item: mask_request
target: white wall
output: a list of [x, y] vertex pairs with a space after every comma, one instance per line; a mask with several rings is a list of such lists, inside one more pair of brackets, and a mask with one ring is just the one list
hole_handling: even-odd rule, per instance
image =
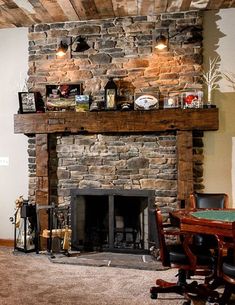
[[232, 172], [232, 197], [235, 198], [235, 137], [233, 137], [232, 140], [232, 170], [231, 168]]
[[[228, 81], [223, 77], [222, 81], [219, 84], [219, 89], [213, 91], [213, 103], [216, 104], [219, 110], [219, 130], [215, 132], [205, 132], [204, 143], [204, 153], [205, 157], [204, 164], [204, 172], [205, 192], [223, 192], [228, 193], [230, 200], [230, 206], [235, 208], [235, 181], [232, 177], [232, 140], [235, 135], [235, 93], [234, 89]], [[235, 49], [235, 9], [225, 9], [218, 12], [206, 12], [204, 20], [204, 62], [207, 63], [209, 58], [213, 58], [219, 56], [220, 63], [219, 68], [222, 73], [232, 73], [231, 76], [235, 75], [235, 63], [234, 59]]]
[[27, 76], [28, 62], [28, 40], [27, 36], [28, 28], [21, 28], [17, 29], [4, 29], [0, 30], [0, 79], [1, 77], [0, 86], [0, 158], [5, 157], [9, 158], [9, 166], [0, 166], [0, 213], [1, 217], [0, 226], [0, 239], [13, 239], [13, 227], [8, 218], [14, 215], [15, 201], [22, 194], [27, 200], [28, 194], [28, 178], [27, 155], [27, 137], [21, 134], [14, 134], [14, 127], [13, 114], [17, 113], [19, 105], [17, 92], [22, 88], [24, 80]]

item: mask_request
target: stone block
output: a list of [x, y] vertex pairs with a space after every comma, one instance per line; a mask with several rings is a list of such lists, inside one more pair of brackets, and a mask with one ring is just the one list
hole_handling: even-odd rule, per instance
[[93, 63], [102, 64], [100, 65], [105, 64], [109, 64], [111, 61], [111, 56], [105, 53], [98, 53], [100, 54], [91, 55], [90, 58], [91, 62]]
[[59, 168], [58, 167], [57, 172], [58, 179], [69, 179], [71, 177], [70, 172], [71, 171], [69, 171], [64, 168]]
[[115, 172], [115, 167], [113, 166], [108, 166], [102, 165], [104, 166], [97, 166], [93, 165], [88, 167], [90, 168], [88, 169], [90, 174], [105, 175], [110, 174], [114, 174]]
[[82, 35], [86, 35], [99, 34], [101, 30], [101, 27], [96, 25], [83, 24], [81, 25], [77, 24], [77, 26], [69, 31], [69, 35], [74, 36]]
[[160, 157], [154, 157], [149, 159], [149, 163], [152, 168], [152, 165], [160, 165], [165, 164], [167, 163], [167, 159], [164, 157], [158, 156]]
[[164, 190], [176, 190], [177, 188], [177, 182], [176, 180], [172, 180], [154, 179], [141, 179], [140, 182], [141, 188], [146, 189]]
[[101, 183], [100, 182], [95, 180], [96, 181], [86, 180], [82, 180], [81, 182], [80, 180], [78, 187], [81, 188], [99, 188], [101, 187]]
[[149, 66], [149, 60], [136, 58], [135, 59], [131, 59], [125, 64], [125, 68], [127, 69], [140, 68], [145, 68]]
[[127, 162], [127, 164], [128, 168], [133, 169], [148, 168], [149, 164], [149, 160], [145, 158], [141, 157], [136, 157], [129, 159]]
[[34, 26], [34, 32], [44, 32], [50, 30], [50, 25], [48, 24], [38, 24]]

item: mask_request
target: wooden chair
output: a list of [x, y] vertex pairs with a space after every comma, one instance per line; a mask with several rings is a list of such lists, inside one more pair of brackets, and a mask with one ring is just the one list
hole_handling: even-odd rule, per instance
[[187, 282], [187, 275], [189, 271], [193, 272], [196, 270], [202, 270], [203, 272], [207, 271], [209, 274], [214, 267], [214, 259], [209, 250], [201, 251], [201, 249], [193, 249], [188, 247], [184, 247], [188, 242], [187, 238], [184, 238], [184, 244], [181, 243], [177, 244], [167, 245], [165, 240], [166, 235], [171, 235], [180, 236], [180, 232], [176, 231], [164, 230], [161, 212], [160, 210], [156, 210], [156, 224], [157, 232], [160, 254], [160, 258], [162, 262], [163, 266], [167, 266], [173, 268], [178, 268], [178, 279], [177, 283], [170, 283], [166, 281], [157, 278], [156, 282], [157, 286], [151, 287], [150, 292], [152, 299], [157, 299], [159, 293], [174, 293], [186, 296], [186, 301], [182, 304], [186, 305], [190, 304], [191, 300], [191, 295], [200, 295], [200, 297], [206, 299], [210, 296], [217, 300], [218, 293], [207, 289], [205, 285], [198, 285], [196, 280], [189, 284]]
[[228, 195], [224, 193], [199, 193], [195, 192], [195, 193], [190, 194], [190, 208], [195, 208], [199, 209], [204, 208], [208, 209], [212, 208], [213, 209], [226, 209], [228, 208], [229, 202]]
[[[223, 280], [224, 288], [224, 290], [222, 296], [219, 300], [218, 304], [220, 305], [224, 305], [229, 304], [230, 299], [232, 294], [235, 294], [235, 222], [232, 223], [233, 237], [233, 242], [230, 246], [232, 251], [229, 251], [227, 256], [226, 257], [222, 259], [221, 269], [220, 270], [220, 274]], [[227, 246], [226, 243], [225, 246]]]

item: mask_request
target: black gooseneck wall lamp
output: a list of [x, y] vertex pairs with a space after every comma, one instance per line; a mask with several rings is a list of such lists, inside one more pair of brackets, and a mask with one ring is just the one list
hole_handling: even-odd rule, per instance
[[202, 32], [201, 28], [194, 26], [188, 26], [181, 29], [175, 34], [171, 36], [169, 34], [169, 30], [167, 29], [166, 31], [167, 35], [165, 36], [162, 32], [156, 37], [156, 41], [155, 48], [159, 50], [164, 50], [164, 49], [169, 47], [169, 40], [177, 36], [183, 32], [186, 32], [185, 36], [183, 40], [184, 43], [194, 43], [202, 40]]
[[71, 51], [76, 52], [83, 52], [89, 49], [90, 47], [86, 41], [86, 39], [85, 38], [81, 36], [77, 36], [74, 40], [71, 41], [71, 43], [68, 43], [62, 40], [61, 40], [58, 48], [56, 52], [56, 55], [60, 57], [64, 56], [66, 53], [69, 47], [70, 46], [71, 46], [75, 43], [77, 44], [75, 49]]

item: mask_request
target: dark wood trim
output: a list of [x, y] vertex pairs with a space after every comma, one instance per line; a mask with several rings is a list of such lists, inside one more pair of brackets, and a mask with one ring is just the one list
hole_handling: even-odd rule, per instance
[[14, 247], [14, 240], [4, 239], [0, 239], [0, 246], [9, 247], [15, 248]]
[[177, 131], [177, 165], [178, 169], [177, 170], [178, 174], [177, 179], [177, 187], [178, 185], [177, 196], [179, 201], [184, 200], [185, 200], [185, 205], [188, 206], [189, 204], [189, 196], [193, 191], [193, 136], [192, 131]]
[[[36, 188], [35, 192], [36, 196], [36, 205], [49, 205], [50, 201], [50, 197], [49, 176], [49, 157], [48, 144], [48, 140], [49, 134], [36, 134]], [[48, 215], [46, 209], [40, 213], [40, 226], [42, 230], [48, 228]], [[39, 247], [40, 250], [45, 248], [46, 239], [41, 239]]]
[[163, 131], [190, 130], [204, 130], [202, 131], [218, 130], [219, 126], [218, 112], [218, 108], [213, 108], [209, 109], [163, 109], [148, 111], [133, 111], [123, 112], [119, 111], [87, 112], [53, 112], [30, 114], [18, 114], [14, 115], [14, 133], [35, 134], [60, 133], [112, 133], [116, 132], [121, 133], [135, 133]]

